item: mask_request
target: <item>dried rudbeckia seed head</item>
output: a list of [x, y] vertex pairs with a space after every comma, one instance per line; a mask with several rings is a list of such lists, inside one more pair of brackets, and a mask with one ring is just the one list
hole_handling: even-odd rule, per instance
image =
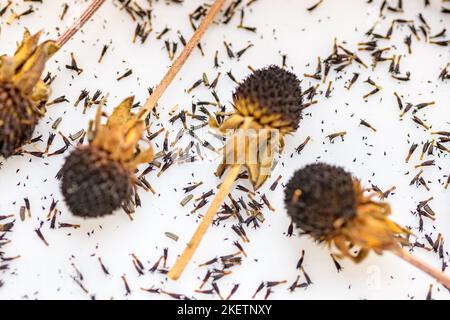
[[21, 91], [10, 82], [0, 82], [0, 155], [6, 158], [14, 154], [15, 151], [31, 139], [35, 127], [41, 115], [33, 106], [33, 102], [28, 97], [23, 95]]
[[269, 126], [275, 129], [283, 130], [283, 134], [295, 131], [298, 127], [302, 114], [302, 97], [300, 81], [296, 75], [288, 71], [277, 66], [270, 66], [266, 68], [257, 70], [249, 76], [239, 85], [234, 94], [234, 100], [235, 106], [239, 113], [244, 116], [251, 116], [263, 126]]
[[333, 235], [336, 227], [336, 222], [340, 221], [344, 222], [356, 216], [356, 197], [354, 189], [352, 176], [341, 168], [321, 163], [306, 166], [302, 170], [297, 170], [286, 186], [285, 193], [285, 204], [288, 212], [296, 226], [309, 234], [317, 240], [321, 240], [326, 239]]
[[284, 136], [293, 132], [297, 129], [302, 116], [302, 98], [300, 82], [295, 74], [276, 66], [271, 66], [258, 70], [249, 76], [239, 85], [234, 94], [234, 106], [236, 110], [219, 126], [212, 118], [211, 125], [219, 128], [222, 133], [226, 133], [230, 130], [242, 129], [245, 141], [244, 143], [236, 142], [237, 136], [234, 136], [224, 149], [224, 161], [217, 170], [216, 175], [220, 177], [230, 165], [236, 164], [236, 159], [247, 167], [250, 179], [255, 189], [263, 185], [270, 175], [276, 152], [284, 147]]
[[[297, 227], [317, 240], [335, 245], [343, 256], [348, 257], [358, 262], [365, 258], [371, 250], [379, 254], [386, 250], [397, 250], [400, 245], [408, 245], [410, 232], [389, 219], [391, 212], [389, 204], [372, 200], [373, 195], [365, 195], [365, 191], [358, 180], [354, 179], [350, 174], [341, 168], [321, 163], [317, 163], [306, 167], [296, 172], [286, 186], [285, 195], [285, 203], [288, 213]], [[360, 249], [358, 254], [354, 255], [351, 249], [354, 245]]]
[[138, 144], [146, 125], [130, 112], [133, 104], [133, 96], [124, 100], [114, 111], [105, 125], [100, 125], [100, 120], [102, 113], [101, 107], [99, 107], [92, 134], [94, 140], [87, 146], [79, 147], [70, 154], [59, 174], [62, 180], [61, 186], [63, 195], [68, 206], [74, 215], [85, 217], [96, 217], [111, 214], [129, 200], [135, 187], [135, 181], [134, 172], [139, 164], [151, 162], [153, 158], [153, 148], [142, 151], [138, 151]]
[[38, 45], [40, 33], [32, 35], [26, 30], [21, 44], [18, 48], [13, 56], [0, 55], [0, 155], [6, 158], [12, 155], [18, 148], [22, 146], [30, 140], [35, 127], [38, 121], [45, 111], [41, 103], [49, 97], [49, 90], [45, 84], [40, 80], [46, 62], [58, 49], [57, 45], [50, 40]]
[[129, 170], [119, 162], [111, 160], [108, 153], [96, 147], [89, 145], [77, 149], [72, 152], [67, 159], [62, 169], [62, 191], [66, 202], [72, 213], [77, 216], [84, 217], [97, 217], [110, 214], [122, 205], [132, 194], [132, 187]]

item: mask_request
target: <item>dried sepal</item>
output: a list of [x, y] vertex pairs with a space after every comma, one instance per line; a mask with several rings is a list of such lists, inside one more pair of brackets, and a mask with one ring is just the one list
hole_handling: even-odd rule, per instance
[[230, 166], [236, 164], [242, 164], [247, 168], [250, 180], [255, 189], [259, 189], [270, 176], [270, 173], [273, 166], [276, 153], [284, 144], [283, 137], [277, 129], [274, 129], [269, 126], [263, 126], [252, 117], [244, 117], [235, 113], [219, 127], [219, 131], [224, 135], [229, 134], [230, 138], [224, 148], [223, 162], [219, 166], [216, 172], [216, 176], [222, 176], [226, 169]]
[[16, 51], [13, 57], [13, 66], [14, 70], [18, 69], [27, 61], [37, 48], [42, 31], [37, 32], [36, 34], [32, 35], [27, 28], [24, 32], [23, 39]]
[[47, 100], [51, 93], [51, 91], [49, 87], [41, 80], [39, 80], [34, 87], [34, 88], [31, 95], [31, 100], [37, 102], [38, 104], [38, 102]]
[[278, 138], [273, 135], [274, 131], [261, 131], [260, 133], [258, 142], [263, 142], [261, 146], [258, 150], [258, 170], [256, 174], [252, 176], [252, 180], [256, 189], [260, 188], [267, 180], [270, 176], [274, 164], [276, 152], [283, 145], [282, 138]]
[[[117, 161], [126, 165], [133, 171], [139, 164], [151, 162], [153, 158], [153, 150], [151, 146], [146, 150], [138, 153], [137, 150], [138, 143], [142, 138], [145, 128], [144, 122], [139, 120], [137, 115], [131, 113], [131, 109], [133, 105], [134, 97], [128, 97], [118, 106], [114, 110], [112, 114], [108, 119], [106, 125], [101, 125], [99, 117], [97, 117], [94, 132], [94, 137], [92, 145], [108, 152], [111, 160]], [[101, 114], [101, 107], [98, 112]]]
[[[284, 120], [282, 114], [278, 113], [271, 114], [269, 108], [263, 106], [252, 102], [248, 99], [243, 98], [239, 98], [239, 100], [235, 101], [235, 106], [234, 106], [238, 113], [244, 117], [252, 117], [261, 127], [275, 129], [279, 130], [283, 135], [288, 134], [294, 132], [298, 124], [294, 124], [296, 120]], [[296, 117], [293, 114], [292, 117]]]
[[4, 56], [0, 56], [0, 82], [5, 82], [12, 78], [14, 74], [14, 68], [13, 59], [6, 55], [2, 55]]
[[[373, 194], [366, 195], [358, 180], [354, 180], [354, 186], [357, 204], [356, 209], [356, 216], [339, 227], [339, 221], [336, 221], [336, 234], [327, 241], [334, 244], [339, 249], [342, 256], [348, 257], [357, 262], [362, 261], [371, 250], [380, 255], [384, 250], [395, 250], [400, 246], [406, 246], [410, 245], [409, 238], [411, 232], [389, 219], [389, 215], [391, 215], [391, 208], [389, 204], [373, 200]], [[356, 256], [352, 254], [350, 249], [355, 246], [361, 249]]]
[[36, 47], [34, 51], [24, 62], [19, 68], [15, 68], [15, 73], [13, 77], [12, 76], [12, 81], [16, 86], [22, 90], [23, 94], [27, 95], [31, 94], [35, 86], [41, 78], [45, 65], [48, 60], [58, 49], [56, 45], [53, 41], [47, 41]]
[[[26, 29], [23, 36], [23, 40], [12, 57], [8, 57], [5, 59], [10, 60], [4, 65], [8, 65], [6, 73], [8, 73], [8, 77], [5, 77], [3, 72], [0, 73], [0, 80], [13, 82], [17, 87], [21, 89], [24, 94], [30, 94], [38, 82], [42, 75], [45, 64], [48, 60], [59, 48], [54, 41], [46, 41], [40, 44], [39, 41], [41, 35], [41, 31], [40, 31], [33, 35]], [[3, 68], [3, 61], [2, 62], [2, 70]]]

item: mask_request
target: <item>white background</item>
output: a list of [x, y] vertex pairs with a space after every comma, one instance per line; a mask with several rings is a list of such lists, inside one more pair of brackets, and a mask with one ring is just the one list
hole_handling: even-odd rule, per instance
[[[338, 274], [327, 250], [306, 237], [287, 237], [286, 232], [290, 223], [283, 206], [282, 185], [273, 193], [268, 188], [279, 174], [284, 184], [295, 170], [309, 163], [319, 160], [344, 166], [370, 186], [373, 182], [384, 191], [395, 185], [397, 190], [388, 199], [393, 208], [395, 221], [412, 227], [422, 244], [427, 242], [417, 229], [419, 218], [411, 215], [419, 201], [434, 197], [430, 205], [436, 213], [436, 221], [425, 220], [425, 230], [434, 240], [439, 232], [450, 239], [450, 191], [442, 187], [450, 172], [448, 155], [435, 153], [436, 166], [423, 169], [431, 191], [408, 185], [418, 171], [413, 166], [420, 162], [418, 150], [407, 165], [404, 160], [411, 142], [422, 143], [431, 138], [431, 130], [449, 130], [450, 100], [449, 83], [437, 81], [440, 70], [450, 59], [449, 49], [413, 40], [413, 55], [408, 55], [403, 39], [410, 32], [406, 27], [395, 29], [393, 39], [379, 46], [397, 44], [396, 52], [403, 54], [402, 71], [412, 71], [412, 80], [404, 84], [391, 79], [387, 71], [388, 62], [378, 66], [375, 71], [352, 67], [336, 82], [330, 100], [320, 96], [318, 104], [310, 107], [296, 134], [287, 138], [281, 165], [276, 168], [272, 178], [259, 192], [267, 194], [276, 212], [264, 211], [266, 220], [259, 230], [247, 229], [251, 243], [244, 245], [248, 256], [231, 274], [218, 282], [222, 295], [227, 296], [234, 284], [241, 284], [234, 298], [249, 299], [262, 281], [288, 281], [272, 289], [272, 299], [424, 299], [432, 283], [433, 298], [449, 299], [448, 292], [428, 277], [389, 253], [379, 256], [372, 254], [360, 265], [341, 260], [344, 270]], [[16, 225], [6, 252], [8, 256], [20, 254], [21, 258], [11, 263], [10, 268], [2, 277], [6, 283], [0, 290], [0, 298], [83, 299], [89, 298], [72, 279], [76, 274], [73, 264], [83, 273], [83, 285], [98, 299], [155, 299], [168, 297], [145, 292], [140, 289], [154, 287], [200, 299], [211, 297], [195, 293], [207, 269], [197, 265], [218, 256], [236, 252], [231, 243], [239, 238], [231, 229], [232, 221], [210, 229], [193, 260], [180, 280], [174, 283], [158, 273], [139, 276], [134, 268], [130, 254], [135, 253], [149, 270], [165, 247], [169, 248], [168, 266], [173, 264], [195, 229], [199, 216], [206, 208], [191, 216], [193, 202], [183, 209], [179, 203], [185, 197], [182, 188], [194, 181], [205, 182], [193, 193], [197, 197], [215, 187], [221, 181], [213, 175], [216, 164], [207, 162], [172, 167], [158, 178], [154, 172], [147, 176], [158, 195], [140, 191], [143, 206], [137, 210], [132, 223], [122, 211], [106, 218], [85, 221], [72, 216], [64, 205], [55, 176], [66, 155], [42, 159], [26, 156], [9, 158], [0, 168], [0, 214], [16, 213]], [[202, 57], [197, 49], [160, 102], [161, 122], [171, 133], [171, 142], [180, 128], [180, 122], [169, 125], [167, 113], [175, 104], [190, 111], [191, 101], [214, 100], [203, 85], [189, 94], [185, 91], [206, 71], [211, 81], [218, 72], [212, 68], [214, 52], [218, 48], [222, 75], [218, 88], [220, 99], [228, 105], [235, 85], [224, 74], [231, 69], [238, 80], [247, 75], [249, 64], [255, 68], [281, 63], [283, 54], [287, 54], [287, 66], [300, 76], [314, 72], [318, 56], [326, 57], [331, 51], [334, 37], [346, 42], [349, 49], [356, 50], [358, 42], [366, 40], [364, 34], [378, 18], [380, 2], [326, 0], [313, 14], [304, 10], [315, 1], [285, 0], [275, 1], [259, 0], [246, 13], [245, 24], [258, 27], [257, 35], [237, 28], [239, 15], [228, 25], [214, 25], [202, 40], [206, 55]], [[136, 24], [110, 0], [89, 24], [46, 67], [57, 76], [52, 87], [54, 98], [65, 94], [69, 102], [50, 107], [35, 133], [47, 137], [54, 119], [64, 116], [59, 129], [66, 136], [86, 127], [96, 112], [93, 107], [86, 115], [72, 105], [84, 87], [93, 93], [97, 89], [110, 93], [107, 112], [123, 98], [133, 94], [141, 103], [147, 96], [146, 88], [157, 84], [170, 64], [162, 41], [156, 40], [156, 35], [167, 26], [172, 29], [163, 39], [177, 40], [178, 29], [187, 38], [192, 33], [187, 16], [204, 1], [187, 0], [184, 5], [168, 5], [161, 1], [154, 4], [154, 31], [144, 45], [130, 42]], [[44, 39], [55, 37], [57, 29], [68, 25], [88, 1], [46, 1], [33, 5], [38, 11], [6, 26], [10, 11], [1, 18], [0, 53], [12, 54], [25, 26], [34, 31], [45, 28]], [[440, 13], [441, 2], [433, 0], [431, 6], [423, 9], [423, 0], [404, 1], [404, 14], [388, 13], [387, 22], [381, 22], [377, 31], [384, 34], [392, 18], [417, 19], [417, 13], [422, 12], [435, 33], [450, 27], [449, 16]], [[414, 104], [435, 100], [435, 105], [416, 114], [434, 127], [427, 132], [411, 121], [411, 112], [401, 120], [393, 91]], [[310, 287], [290, 293], [287, 289], [297, 276], [296, 264], [302, 249], [306, 250], [304, 265], [313, 282]], [[52, 199], [59, 200], [59, 222], [80, 223], [81, 229], [50, 229], [46, 218]], [[227, 58], [223, 43], [226, 39], [237, 52], [250, 42], [255, 45], [239, 60]], [[361, 97], [373, 88], [362, 82], [369, 76], [384, 87], [381, 92], [365, 101]], [[20, 221], [19, 210], [25, 196], [31, 200], [32, 218]], [[415, 255], [438, 267], [440, 263], [436, 254], [416, 248]], [[79, 76], [63, 67], [69, 63], [72, 50], [84, 72]], [[355, 69], [362, 74], [350, 92], [343, 87]], [[343, 130], [348, 131], [344, 142], [337, 138], [332, 145], [325, 136]], [[299, 156], [293, 150], [309, 136], [313, 139]], [[49, 244], [45, 246], [34, 231], [45, 220], [42, 231]], [[59, 19], [63, 2], [72, 5], [63, 23]], [[96, 63], [103, 45], [111, 44], [102, 64]], [[363, 118], [379, 130], [375, 133], [358, 124]], [[25, 10], [29, 4], [18, 0], [13, 6], [17, 13]], [[119, 82], [115, 79], [129, 68], [133, 69], [133, 75]], [[105, 277], [96, 258], [100, 256], [111, 274]], [[126, 297], [122, 278], [125, 274], [132, 294]], [[57, 135], [52, 150], [63, 147], [62, 139]], [[177, 243], [163, 234], [168, 231], [180, 236]], [[43, 143], [27, 147], [28, 150], [42, 150]], [[303, 89], [316, 82], [304, 78]], [[161, 148], [162, 134], [157, 140], [156, 150]], [[370, 63], [369, 55], [360, 53], [365, 62]], [[161, 126], [155, 121], [151, 131], [157, 131]], [[257, 297], [264, 298], [265, 288]], [[336, 80], [333, 71], [329, 79]]]

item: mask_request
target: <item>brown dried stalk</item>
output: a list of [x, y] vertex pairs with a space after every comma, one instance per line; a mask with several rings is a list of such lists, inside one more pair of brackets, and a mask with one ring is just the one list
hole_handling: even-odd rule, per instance
[[[168, 277], [173, 280], [177, 280], [181, 275], [200, 244], [202, 239], [212, 222], [221, 205], [228, 194], [232, 186], [239, 174], [242, 164], [235, 164], [230, 168], [210, 206], [196, 230], [196, 231], [187, 245], [181, 256], [169, 272]], [[240, 129], [245, 130], [249, 128], [251, 124], [251, 122], [246, 121]], [[240, 149], [235, 151], [240, 152]]]
[[91, 3], [82, 14], [59, 38], [56, 42], [59, 48], [60, 48], [66, 44], [66, 42], [72, 38], [89, 20], [105, 2], [105, 0], [93, 0]]
[[214, 20], [226, 0], [216, 0], [213, 4], [202, 22], [186, 45], [181, 53], [154, 91], [142, 107], [138, 115], [139, 119], [144, 120], [156, 105], [158, 101], [185, 63], [187, 59], [195, 48], [199, 43], [203, 35]]
[[400, 258], [407, 262], [434, 278], [448, 289], [450, 290], [450, 277], [439, 270], [429, 265], [410, 254], [406, 251], [399, 247], [390, 251], [394, 254]]

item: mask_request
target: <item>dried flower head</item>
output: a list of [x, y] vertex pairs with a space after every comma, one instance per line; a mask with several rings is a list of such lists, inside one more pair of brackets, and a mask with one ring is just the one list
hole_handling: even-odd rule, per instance
[[[247, 131], [251, 129], [258, 134], [251, 136], [247, 136], [245, 146], [245, 164], [249, 172], [250, 178], [256, 190], [268, 179], [274, 159], [276, 147], [284, 147], [284, 136], [293, 132], [298, 128], [302, 115], [302, 98], [300, 82], [296, 75], [275, 65], [256, 71], [244, 80], [238, 87], [233, 96], [235, 112], [224, 121], [222, 125], [213, 122], [212, 125], [218, 127], [223, 134], [230, 130], [242, 129]], [[225, 159], [233, 158], [238, 152], [235, 141], [230, 141], [225, 150]], [[220, 177], [230, 164], [225, 161], [219, 167], [216, 174]], [[252, 148], [248, 146], [257, 144], [258, 148]], [[256, 159], [256, 161], [248, 161], [248, 159]], [[265, 146], [264, 150], [259, 146]]]
[[144, 151], [138, 151], [138, 143], [145, 129], [145, 124], [135, 115], [131, 113], [134, 97], [126, 99], [117, 107], [109, 118], [106, 125], [100, 125], [101, 107], [99, 109], [92, 134], [94, 138], [89, 145], [78, 148], [70, 154], [60, 172], [62, 179], [62, 192], [68, 206], [74, 215], [85, 217], [97, 217], [111, 214], [129, 199], [132, 194], [135, 183], [134, 172], [139, 164], [151, 162], [153, 158], [153, 151], [151, 147]]
[[46, 101], [51, 91], [40, 79], [44, 69], [46, 61], [59, 49], [53, 41], [47, 41], [39, 45], [40, 32], [32, 36], [26, 29], [21, 45], [12, 57], [4, 55], [0, 57], [0, 155], [6, 158], [15, 153], [17, 149], [21, 147], [31, 139], [35, 126], [45, 111], [42, 101]]
[[[316, 163], [297, 171], [287, 184], [285, 192], [285, 204], [288, 212], [296, 226], [317, 240], [326, 242], [337, 247], [343, 256], [349, 257], [358, 262], [365, 258], [372, 249], [379, 255], [385, 250], [393, 250], [402, 245], [408, 245], [409, 231], [393, 222], [388, 217], [391, 213], [390, 207], [387, 203], [372, 201], [372, 195], [366, 195], [359, 181], [353, 178], [351, 174], [341, 168], [321, 163]], [[352, 246], [360, 247], [360, 251], [356, 256], [351, 253]]]
[[277, 66], [270, 66], [266, 68], [257, 70], [243, 81], [236, 90], [233, 96], [235, 107], [239, 115], [243, 117], [251, 117], [263, 127], [268, 127], [281, 130], [283, 134], [291, 133], [297, 129], [302, 116], [302, 97], [300, 81], [296, 75], [288, 71]]

